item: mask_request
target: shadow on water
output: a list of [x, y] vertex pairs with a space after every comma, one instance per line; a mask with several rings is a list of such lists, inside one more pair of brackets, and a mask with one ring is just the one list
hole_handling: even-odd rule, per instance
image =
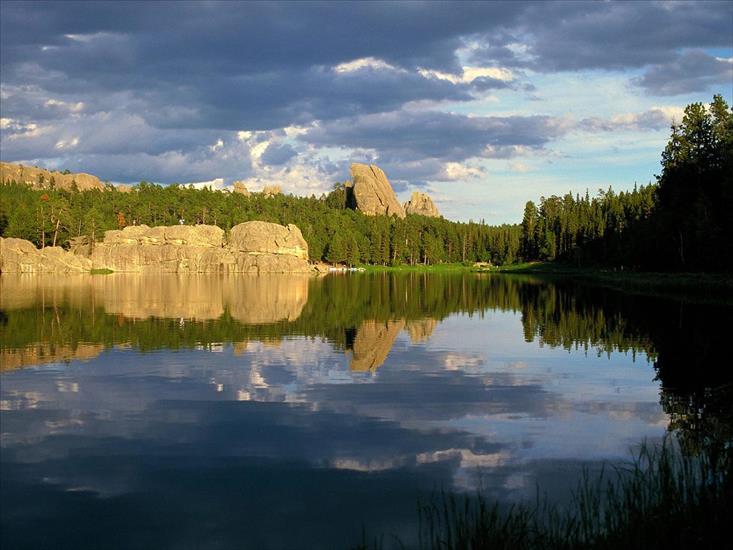
[[[507, 458], [524, 447], [531, 450], [534, 425], [575, 414], [581, 423], [616, 414], [607, 398], [567, 404], [547, 382], [566, 360], [549, 352], [567, 350], [566, 361], [627, 356], [650, 362], [667, 428], [677, 433], [686, 456], [708, 451], [712, 441], [731, 440], [729, 330], [733, 323], [733, 307], [624, 293], [563, 280], [548, 282], [528, 276], [410, 274], [354, 274], [316, 278], [286, 275], [262, 277], [150, 277], [117, 274], [103, 277], [0, 277], [0, 363], [2, 367], [1, 540], [3, 548], [93, 548], [102, 539], [107, 548], [243, 548], [343, 547], [358, 539], [361, 528], [409, 537], [415, 532], [416, 498], [438, 488], [470, 488], [473, 482], [464, 471], [478, 466], [491, 481], [490, 498], [511, 499], [512, 487], [526, 482], [526, 461], [533, 463], [531, 481], [552, 483], [564, 467], [563, 488], [572, 487], [586, 466], [600, 468], [603, 454], [572, 460], [532, 455], [523, 462]], [[511, 334], [527, 345], [528, 374], [492, 364], [491, 357], [464, 353], [473, 326], [495, 318]], [[655, 412], [639, 400], [625, 412], [654, 425]], [[474, 425], [482, 417], [491, 418], [491, 427]], [[555, 383], [575, 374], [565, 370]]]

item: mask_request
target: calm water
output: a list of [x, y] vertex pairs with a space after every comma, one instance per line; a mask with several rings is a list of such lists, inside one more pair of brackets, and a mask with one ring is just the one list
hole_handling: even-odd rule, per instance
[[730, 377], [721, 358], [728, 343], [733, 307], [701, 305], [515, 276], [359, 275], [314, 278], [295, 276], [140, 276], [0, 277], [1, 540], [3, 548], [344, 548], [360, 540], [363, 525], [372, 533], [395, 533], [409, 540], [416, 524], [416, 502], [437, 490], [482, 490], [504, 501], [532, 498], [538, 486], [559, 502], [565, 499], [583, 469], [628, 458], [630, 449], [646, 438], [658, 441], [669, 430], [681, 430], [693, 444], [722, 414], [705, 400], [706, 389]]

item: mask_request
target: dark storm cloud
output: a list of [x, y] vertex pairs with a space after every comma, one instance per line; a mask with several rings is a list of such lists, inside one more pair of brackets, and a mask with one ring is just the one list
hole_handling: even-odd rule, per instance
[[709, 88], [721, 83], [727, 83], [727, 90], [733, 89], [733, 65], [730, 60], [719, 59], [698, 50], [694, 50], [685, 53], [668, 62], [651, 67], [643, 76], [636, 80], [637, 84], [655, 95], [675, 95]]
[[478, 156], [495, 156], [495, 152], [515, 147], [539, 149], [551, 140], [565, 133], [569, 128], [566, 120], [545, 116], [473, 117], [449, 113], [406, 110], [397, 112], [375, 114], [335, 121], [321, 125], [311, 130], [301, 139], [315, 145], [371, 149], [377, 150], [385, 157], [394, 156], [406, 161], [430, 158], [459, 161]]
[[[672, 62], [677, 49], [693, 47], [729, 47], [731, 4], [723, 2], [692, 4], [624, 3], [492, 3], [462, 4], [459, 9], [449, 3], [343, 3], [179, 3], [174, 6], [161, 3], [50, 3], [3, 3], [1, 64], [4, 84], [36, 84], [49, 92], [92, 101], [101, 95], [122, 90], [132, 91], [154, 123], [162, 126], [265, 129], [316, 119], [332, 119], [352, 114], [386, 111], [412, 100], [469, 99], [467, 86], [421, 77], [413, 72], [418, 67], [461, 73], [455, 51], [470, 39], [479, 40], [477, 59], [507, 65], [522, 65], [545, 71], [588, 69], [619, 69]], [[355, 74], [335, 74], [330, 67], [365, 56], [382, 59], [403, 71], [359, 71]], [[508, 86], [500, 81], [481, 78], [473, 87], [482, 89]], [[512, 45], [523, 44], [531, 61], [525, 60]]]
[[[313, 144], [379, 150], [381, 161], [419, 182], [445, 171], [445, 162], [457, 162], [478, 156], [503, 158], [515, 155], [519, 148], [540, 149], [564, 132], [555, 119], [544, 117], [464, 117], [432, 112], [414, 113], [417, 101], [428, 109], [437, 102], [464, 102], [494, 90], [533, 90], [524, 68], [540, 72], [593, 70], [642, 70], [635, 83], [649, 94], [665, 95], [701, 91], [730, 81], [730, 66], [701, 50], [731, 47], [731, 2], [661, 3], [494, 2], [490, 3], [281, 3], [187, 2], [175, 3], [3, 2], [0, 6], [0, 72], [2, 76], [3, 160], [54, 159], [100, 171], [100, 177], [115, 179], [155, 178], [164, 181], [203, 174], [211, 143], [238, 130], [269, 130], [320, 123], [305, 139]], [[460, 51], [472, 64], [513, 69], [513, 81], [482, 76], [470, 82], [462, 81]], [[281, 143], [269, 146], [262, 161], [287, 166], [296, 159], [290, 146]], [[247, 163], [244, 158], [223, 171], [241, 174]], [[434, 78], [429, 71], [453, 74], [453, 79]], [[337, 127], [344, 123], [358, 124], [361, 130]], [[340, 65], [367, 58], [371, 63]]]
[[[486, 34], [481, 36], [481, 45], [474, 54], [474, 60], [480, 62], [497, 61], [505, 65], [525, 66], [546, 72], [592, 69], [620, 70], [667, 62], [674, 58], [678, 50], [689, 48], [730, 48], [732, 39], [731, 19], [733, 15], [733, 3], [712, 1], [708, 2], [545, 2], [526, 5], [519, 23], [508, 32], [498, 35]], [[527, 45], [526, 52], [510, 48], [513, 42]]]
[[297, 154], [293, 147], [287, 144], [278, 145], [274, 144], [270, 144], [265, 150], [261, 157], [262, 161], [269, 165], [279, 166], [285, 163]]
[[[434, 5], [429, 9], [413, 4], [374, 5], [370, 4], [175, 4], [175, 17], [170, 7], [159, 3], [131, 4], [62, 4], [3, 4], [2, 31], [3, 40], [2, 67], [4, 84], [35, 84], [52, 93], [82, 98], [129, 89], [148, 107], [152, 121], [168, 126], [267, 129], [311, 120], [392, 109], [410, 100], [469, 99], [468, 86], [424, 77], [404, 69], [425, 68], [460, 71], [455, 55], [462, 34], [480, 29], [488, 9], [479, 5], [456, 10], [447, 5]], [[404, 70], [336, 73], [330, 67], [350, 60], [370, 56], [384, 60]], [[495, 6], [491, 11], [495, 18], [502, 19], [501, 12], [518, 12], [515, 6]]]

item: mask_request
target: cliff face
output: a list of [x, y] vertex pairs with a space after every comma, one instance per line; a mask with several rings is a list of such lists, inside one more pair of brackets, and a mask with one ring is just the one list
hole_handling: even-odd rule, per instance
[[103, 242], [95, 245], [91, 258], [93, 268], [125, 272], [262, 273], [293, 272], [309, 272], [313, 269], [308, 263], [308, 246], [298, 228], [292, 224], [287, 227], [271, 223], [255, 221], [240, 224], [232, 228], [228, 242], [224, 244], [224, 230], [211, 225], [154, 227], [142, 226], [127, 227], [120, 231], [107, 231]]
[[107, 231], [103, 242], [94, 244], [89, 258], [53, 246], [38, 250], [31, 242], [20, 239], [0, 239], [0, 273], [87, 272], [93, 269], [107, 269], [118, 272], [151, 273], [311, 273], [313, 269], [308, 262], [308, 245], [295, 225], [284, 226], [265, 222], [248, 222], [232, 227], [229, 242], [224, 243], [224, 230], [211, 225], [149, 227], [145, 225], [127, 227], [121, 230]]
[[26, 240], [14, 238], [0, 238], [0, 273], [80, 273], [90, 271], [92, 263], [89, 259], [74, 254], [59, 247], [47, 247], [43, 249], [37, 249], [34, 244]]
[[395, 215], [401, 218], [405, 218], [405, 212], [398, 200], [390, 183], [385, 174], [378, 166], [355, 163], [351, 165], [352, 186], [346, 190], [351, 196], [349, 197], [353, 207], [367, 215]]
[[19, 164], [0, 162], [0, 183], [6, 184], [12, 181], [29, 185], [36, 188], [47, 188], [52, 185], [59, 189], [72, 190], [75, 183], [78, 190], [82, 191], [93, 190], [104, 190], [104, 186], [100, 180], [95, 176], [84, 173], [74, 173], [64, 174], [60, 172], [47, 170]]
[[427, 194], [419, 192], [413, 192], [409, 201], [404, 204], [404, 208], [406, 213], [426, 216], [431, 217], [441, 217], [440, 213], [430, 197]]

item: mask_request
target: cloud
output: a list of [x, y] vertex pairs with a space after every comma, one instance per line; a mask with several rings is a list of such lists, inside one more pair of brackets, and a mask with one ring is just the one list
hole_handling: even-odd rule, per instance
[[319, 147], [331, 147], [373, 151], [375, 160], [386, 167], [394, 179], [446, 181], [475, 178], [482, 172], [479, 168], [467, 166], [458, 167], [467, 160], [481, 158], [504, 158], [542, 149], [547, 143], [572, 129], [572, 123], [569, 119], [544, 116], [530, 116], [482, 117], [408, 109], [394, 112], [354, 117], [329, 122], [313, 127], [300, 140]]
[[[452, 4], [392, 3], [388, 9], [376, 3], [182, 3], [172, 17], [169, 6], [161, 3], [0, 3], [0, 92], [2, 159], [89, 171], [112, 181], [152, 180], [162, 182], [246, 179], [254, 187], [268, 181], [300, 193], [316, 192], [347, 176], [349, 160], [380, 162], [400, 190], [434, 181], [487, 180], [485, 161], [547, 154], [555, 141], [571, 132], [652, 132], [669, 124], [669, 116], [641, 101], [640, 113], [627, 115], [642, 94], [663, 96], [702, 92], [731, 81], [731, 63], [722, 57], [730, 46], [732, 4], [723, 2], [627, 3], [519, 2]], [[562, 71], [599, 71], [622, 82], [637, 78], [599, 112], [578, 122], [561, 114], [568, 111], [548, 102], [543, 78]], [[570, 103], [577, 90], [568, 90], [563, 99]], [[526, 105], [533, 97], [547, 100]]]
[[552, 139], [566, 132], [568, 127], [564, 119], [545, 116], [508, 116], [504, 117], [488, 116], [471, 116], [441, 112], [402, 110], [392, 112], [354, 117], [324, 123], [311, 129], [301, 139], [309, 143], [322, 146], [362, 148], [378, 151], [381, 157], [411, 160], [430, 158], [459, 161], [473, 157], [482, 156], [487, 146], [523, 146], [531, 148], [541, 148]]
[[652, 66], [640, 77], [634, 80], [635, 84], [641, 87], [648, 93], [661, 96], [676, 95], [703, 90], [713, 90], [717, 87], [730, 89], [733, 79], [733, 58], [717, 58], [699, 50], [692, 50], [679, 55], [670, 61]]
[[480, 63], [499, 62], [506, 66], [526, 67], [540, 72], [573, 71], [593, 69], [621, 70], [671, 62], [679, 50], [697, 48], [730, 48], [733, 6], [730, 2], [607, 2], [603, 3], [545, 2], [524, 4], [522, 14], [515, 26], [502, 29], [497, 33], [492, 30], [475, 38], [469, 51], [472, 61]]
[[632, 113], [615, 115], [607, 118], [596, 117], [592, 117], [581, 120], [578, 124], [578, 129], [589, 132], [641, 131], [667, 129], [675, 121], [680, 122], [683, 115], [683, 109], [674, 107], [655, 107], [642, 113]]

